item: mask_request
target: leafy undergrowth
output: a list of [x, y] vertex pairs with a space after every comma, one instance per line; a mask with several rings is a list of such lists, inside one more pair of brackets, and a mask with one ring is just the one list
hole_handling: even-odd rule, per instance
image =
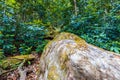
[[[39, 72], [39, 61], [40, 55], [36, 54], [33, 55], [35, 55], [35, 59], [26, 63], [22, 66], [22, 70], [27, 70], [26, 75], [26, 79], [24, 80], [37, 80]], [[5, 73], [0, 76], [0, 80], [19, 80], [20, 76], [21, 76], [19, 72], [18, 68], [11, 70], [9, 70]]]

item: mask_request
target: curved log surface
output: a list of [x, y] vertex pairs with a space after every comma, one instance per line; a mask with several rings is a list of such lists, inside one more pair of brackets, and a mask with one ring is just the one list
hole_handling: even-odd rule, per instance
[[61, 33], [52, 41], [48, 43], [45, 48], [40, 60], [40, 75], [39, 80], [120, 80], [120, 55], [116, 54], [113, 53], [102, 49], [94, 46], [87, 43], [83, 40], [77, 36], [73, 34], [69, 33]]

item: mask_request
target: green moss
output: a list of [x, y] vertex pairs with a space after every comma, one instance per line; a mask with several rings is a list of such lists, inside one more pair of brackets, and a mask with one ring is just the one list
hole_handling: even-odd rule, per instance
[[5, 60], [1, 60], [0, 63], [0, 67], [4, 69], [8, 69], [16, 67], [21, 61], [22, 60], [14, 59], [3, 59]]
[[48, 43], [45, 47], [44, 49], [45, 51], [47, 47], [48, 48], [53, 42], [67, 39], [72, 40], [74, 40], [79, 46], [80, 47], [84, 47], [82, 48], [87, 49], [87, 46], [85, 40], [83, 40], [83, 39], [79, 37], [74, 34], [66, 32], [63, 32], [59, 34], [51, 41], [49, 42]]
[[0, 60], [0, 67], [4, 69], [9, 69], [17, 67], [19, 63], [20, 64], [23, 60], [26, 60], [27, 61], [35, 58], [35, 56], [31, 55], [21, 55], [19, 56], [9, 57], [5, 59]]
[[59, 80], [60, 78], [57, 72], [57, 70], [56, 66], [51, 66], [48, 72], [48, 80]]
[[68, 60], [69, 59], [67, 53], [61, 53], [60, 58], [60, 65], [62, 70], [66, 70], [66, 66], [65, 68], [66, 64], [66, 63]]
[[26, 59], [27, 60], [35, 58], [35, 56], [31, 54], [29, 55], [23, 55], [11, 57], [9, 58], [15, 59], [19, 59], [23, 60]]

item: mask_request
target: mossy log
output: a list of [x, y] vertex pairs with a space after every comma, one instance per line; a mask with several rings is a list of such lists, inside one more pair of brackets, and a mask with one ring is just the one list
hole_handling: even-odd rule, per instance
[[120, 55], [117, 54], [112, 52], [107, 51], [92, 45], [87, 43], [82, 39], [75, 35], [70, 33], [62, 33], [57, 36], [56, 36], [54, 40], [48, 43], [45, 48], [40, 60], [40, 75], [39, 80], [120, 80]]
[[29, 55], [22, 55], [10, 57], [8, 57], [2, 60], [0, 60], [0, 68], [5, 69], [11, 69], [19, 66], [17, 65], [20, 64], [22, 62], [24, 61], [22, 60], [28, 61], [36, 58], [35, 57], [35, 56], [31, 54]]

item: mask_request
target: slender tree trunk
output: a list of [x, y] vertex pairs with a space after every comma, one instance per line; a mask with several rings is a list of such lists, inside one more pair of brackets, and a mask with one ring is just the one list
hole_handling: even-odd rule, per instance
[[74, 0], [74, 8], [75, 14], [77, 17], [77, 4], [76, 0]]

